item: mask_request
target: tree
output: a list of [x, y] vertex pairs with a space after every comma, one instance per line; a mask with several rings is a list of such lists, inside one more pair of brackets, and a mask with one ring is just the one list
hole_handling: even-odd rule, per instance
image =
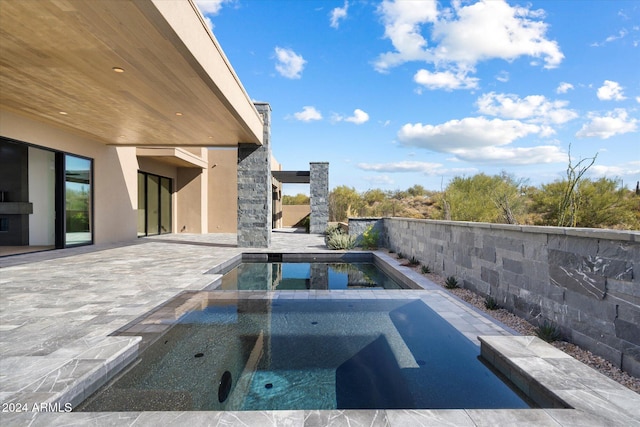
[[557, 226], [564, 226], [575, 227], [577, 223], [580, 196], [579, 191], [579, 184], [584, 174], [595, 162], [597, 154], [590, 158], [581, 159], [575, 166], [572, 163], [570, 151], [571, 146], [569, 144], [569, 160], [567, 170], [567, 176], [566, 185], [559, 206], [559, 214]]
[[470, 177], [456, 177], [451, 181], [437, 201], [445, 220], [449, 214], [451, 220], [462, 221], [491, 222], [505, 222], [516, 223], [516, 214], [519, 214], [525, 204], [520, 200], [520, 183], [512, 177], [505, 173], [501, 175], [491, 176], [481, 173]]
[[329, 213], [330, 221], [345, 221], [350, 216], [357, 215], [364, 203], [360, 195], [353, 187], [339, 186], [332, 190], [329, 195]]
[[310, 197], [302, 193], [299, 193], [294, 196], [284, 195], [283, 194], [282, 201], [283, 205], [309, 205], [310, 203]]
[[427, 193], [426, 189], [422, 186], [417, 184], [409, 188], [408, 188], [406, 192], [411, 196], [415, 197], [419, 196], [423, 196], [427, 194]]

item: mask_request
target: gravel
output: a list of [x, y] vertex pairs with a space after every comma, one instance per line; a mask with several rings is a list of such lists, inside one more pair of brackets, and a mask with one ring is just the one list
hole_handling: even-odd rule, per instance
[[[444, 290], [453, 294], [499, 321], [522, 335], [536, 336], [537, 328], [525, 320], [517, 316], [502, 307], [495, 310], [488, 310], [485, 306], [485, 298], [467, 289], [459, 288], [449, 289], [445, 287], [445, 278], [436, 274], [428, 273], [423, 275], [433, 282], [443, 287]], [[574, 344], [564, 341], [553, 341], [552, 345], [580, 361], [626, 387], [640, 394], [640, 378], [632, 376], [618, 368], [608, 361]], [[421, 272], [421, 266], [410, 265], [407, 263], [403, 265], [413, 268], [416, 272]], [[395, 254], [389, 254], [397, 257]]]

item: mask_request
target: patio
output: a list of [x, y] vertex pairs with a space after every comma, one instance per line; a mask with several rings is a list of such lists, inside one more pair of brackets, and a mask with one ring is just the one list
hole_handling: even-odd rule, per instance
[[[571, 400], [586, 402], [578, 409], [485, 410], [301, 411], [241, 412], [125, 412], [121, 413], [5, 412], [21, 404], [31, 412], [34, 405], [59, 403], [62, 396], [81, 400], [95, 390], [94, 382], [112, 374], [135, 358], [140, 337], [108, 337], [108, 335], [184, 290], [201, 290], [218, 277], [202, 273], [244, 251], [236, 247], [236, 234], [172, 234], [149, 238], [144, 238], [125, 245], [100, 245], [0, 258], [1, 301], [0, 306], [0, 397], [3, 404], [1, 416], [2, 425], [87, 425], [104, 425], [213, 424], [317, 426], [324, 425], [488, 425], [511, 424], [544, 425], [640, 425], [640, 396], [594, 375], [593, 390], [577, 387], [578, 379], [568, 378], [555, 388], [565, 391], [571, 389], [565, 400], [577, 407]], [[520, 340], [516, 346], [495, 339], [492, 346], [496, 353], [505, 357], [506, 365], [526, 359], [537, 379], [546, 359], [566, 359], [562, 356]], [[326, 250], [322, 235], [273, 233], [271, 252], [318, 252]], [[489, 333], [505, 336], [510, 333], [452, 297], [446, 297], [454, 316], [465, 321], [470, 335], [484, 334], [490, 324]], [[579, 376], [589, 378], [589, 372], [581, 372]], [[429, 289], [428, 282], [425, 292], [443, 292]]]

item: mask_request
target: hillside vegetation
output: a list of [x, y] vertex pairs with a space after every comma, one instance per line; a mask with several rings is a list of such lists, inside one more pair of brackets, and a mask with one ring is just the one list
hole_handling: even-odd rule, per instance
[[633, 192], [623, 187], [621, 180], [606, 178], [592, 180], [568, 174], [567, 178], [537, 187], [531, 186], [505, 173], [491, 176], [482, 173], [469, 177], [456, 177], [440, 192], [428, 191], [420, 185], [415, 185], [403, 191], [386, 191], [374, 189], [361, 193], [348, 186], [340, 186], [333, 189], [329, 195], [330, 221], [345, 221], [349, 217], [401, 217], [516, 224], [580, 227], [640, 230], [640, 187]]

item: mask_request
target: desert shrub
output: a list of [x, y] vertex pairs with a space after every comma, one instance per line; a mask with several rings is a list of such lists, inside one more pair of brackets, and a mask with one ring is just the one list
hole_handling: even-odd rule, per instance
[[431, 270], [429, 266], [427, 265], [423, 265], [421, 268], [421, 272], [424, 274], [430, 274], [431, 272]]
[[361, 244], [364, 249], [370, 249], [377, 248], [378, 246], [379, 235], [380, 235], [379, 231], [374, 229], [373, 225], [368, 226], [362, 234], [362, 240]]
[[558, 327], [554, 323], [545, 320], [536, 330], [536, 335], [543, 340], [550, 343], [561, 339], [562, 335]]
[[489, 310], [495, 310], [499, 308], [498, 302], [495, 298], [491, 296], [487, 296], [485, 299], [484, 304], [485, 308]]
[[457, 279], [453, 276], [448, 276], [446, 279], [445, 283], [445, 287], [448, 289], [453, 289], [458, 288], [458, 283]]
[[336, 250], [343, 250], [354, 249], [355, 245], [356, 238], [347, 234], [339, 233], [333, 233], [327, 237], [327, 245], [329, 249]]

